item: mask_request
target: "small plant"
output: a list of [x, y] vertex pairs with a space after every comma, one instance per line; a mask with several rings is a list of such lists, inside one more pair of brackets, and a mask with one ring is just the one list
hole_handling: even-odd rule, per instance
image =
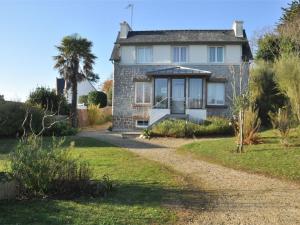
[[149, 129], [144, 129], [143, 132], [142, 136], [147, 139], [150, 139], [152, 134], [152, 131]]
[[83, 193], [86, 187], [88, 186], [91, 175], [91, 170], [88, 164], [71, 155], [71, 147], [63, 147], [64, 139], [57, 140], [54, 137], [51, 143], [47, 145], [43, 143], [43, 139], [41, 137], [32, 136], [22, 139], [15, 150], [10, 156], [11, 166], [11, 171], [14, 178], [19, 182], [22, 196], [29, 197], [42, 197], [48, 195], [65, 195]]
[[280, 108], [276, 114], [270, 114], [270, 119], [271, 117], [273, 127], [279, 131], [280, 141], [283, 146], [288, 147], [289, 145], [289, 136], [291, 123], [290, 125], [290, 119], [288, 111], [286, 108]]
[[243, 126], [244, 132], [244, 138], [243, 142], [245, 145], [256, 144], [261, 143], [261, 139], [258, 134], [260, 128], [261, 122], [260, 118], [259, 120], [258, 110], [256, 110], [251, 107], [247, 108], [249, 109], [246, 109], [244, 113], [245, 113], [244, 128]]

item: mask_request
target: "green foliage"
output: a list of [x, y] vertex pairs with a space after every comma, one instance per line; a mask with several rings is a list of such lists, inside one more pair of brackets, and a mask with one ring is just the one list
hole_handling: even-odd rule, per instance
[[54, 139], [50, 145], [43, 144], [42, 139], [30, 137], [29, 138], [21, 141], [20, 142], [15, 150], [10, 154], [11, 164], [11, 171], [14, 177], [17, 179], [21, 186], [22, 194], [29, 197], [34, 196], [44, 196], [48, 194], [61, 194], [80, 193], [85, 188], [91, 176], [91, 170], [88, 164], [71, 155], [70, 152], [71, 147], [67, 148], [62, 147], [64, 140], [58, 140]]
[[0, 104], [5, 102], [4, 95], [0, 95]]
[[41, 87], [37, 87], [35, 91], [31, 92], [27, 101], [30, 104], [34, 105], [39, 106], [44, 109], [48, 108], [49, 112], [51, 110], [54, 112], [58, 112], [59, 114], [66, 115], [69, 113], [69, 107], [66, 98], [62, 95], [57, 95], [54, 90], [50, 90], [49, 88]]
[[285, 7], [287, 8], [282, 7], [283, 14], [281, 18], [280, 19], [281, 25], [285, 24], [285, 23], [293, 21], [295, 17], [299, 15], [300, 13], [300, 1], [298, 0], [294, 0], [290, 3], [288, 3], [288, 7]]
[[256, 54], [256, 60], [263, 60], [269, 62], [274, 62], [280, 55], [281, 37], [276, 34], [266, 34], [258, 40], [258, 48]]
[[[6, 102], [2, 104], [0, 104], [0, 137], [3, 136], [10, 136], [14, 137], [19, 136], [21, 135], [23, 131], [22, 128], [22, 124], [24, 120], [27, 108], [29, 108], [29, 110], [32, 115], [32, 126], [34, 130], [38, 130], [41, 129], [42, 111], [37, 107], [30, 106], [32, 107], [30, 107], [23, 103], [17, 102]], [[29, 123], [28, 121], [25, 125], [26, 128], [29, 129]]]
[[87, 106], [88, 104], [88, 95], [81, 95], [83, 96], [79, 96], [79, 103], [81, 103]]
[[95, 105], [99, 105], [99, 107], [103, 108], [107, 106], [107, 95], [103, 92], [97, 91], [93, 91], [88, 94], [88, 103], [91, 104]]
[[223, 118], [215, 117], [211, 117], [203, 124], [196, 124], [188, 121], [182, 120], [165, 120], [153, 126], [151, 130], [151, 135], [155, 136], [176, 137], [191, 137], [195, 136], [198, 137], [216, 135], [233, 135], [233, 129], [228, 120]]
[[69, 136], [76, 135], [78, 131], [78, 129], [77, 128], [73, 128], [68, 121], [61, 121], [57, 123], [56, 123], [49, 129], [45, 131], [44, 136], [58, 136], [56, 137]]
[[275, 79], [275, 73], [273, 69], [273, 65], [269, 63], [262, 61], [257, 61], [254, 66], [250, 71], [249, 90], [250, 88], [250, 100], [254, 105], [258, 112], [259, 117], [263, 126], [268, 127], [271, 125], [270, 116], [269, 118], [269, 113], [273, 113], [277, 112], [279, 108], [283, 106], [288, 99], [283, 95], [279, 89]]
[[297, 116], [298, 121], [300, 121], [300, 57], [294, 54], [287, 54], [289, 55], [284, 55], [279, 59], [275, 62], [274, 66], [275, 70], [276, 78], [278, 85], [281, 91], [286, 94], [289, 99], [289, 101], [291, 105], [293, 113]]
[[114, 89], [110, 88], [107, 93], [107, 103], [110, 107], [112, 104], [112, 90]]

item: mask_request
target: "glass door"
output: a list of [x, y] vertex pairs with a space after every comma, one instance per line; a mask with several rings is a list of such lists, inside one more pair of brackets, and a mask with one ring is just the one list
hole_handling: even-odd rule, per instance
[[171, 94], [171, 113], [174, 114], [184, 114], [185, 112], [185, 79], [172, 79]]

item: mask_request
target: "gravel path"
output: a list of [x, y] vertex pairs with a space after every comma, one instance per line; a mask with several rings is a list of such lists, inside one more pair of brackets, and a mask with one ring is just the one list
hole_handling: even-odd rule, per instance
[[195, 141], [190, 139], [181, 139], [163, 138], [147, 140], [137, 139], [124, 139], [118, 134], [90, 132], [83, 132], [79, 135], [84, 136], [92, 137], [112, 143], [121, 147], [127, 148], [131, 151], [151, 160], [157, 161], [173, 169], [183, 175], [198, 191], [193, 192], [193, 197], [182, 203], [189, 212], [185, 217], [190, 218], [183, 220], [182, 224], [192, 224], [219, 225], [223, 224], [234, 225], [238, 224], [243, 225], [275, 225], [280, 224], [295, 225], [300, 224], [300, 186], [296, 184], [286, 182], [260, 175], [252, 174], [227, 168], [213, 164], [204, 161], [196, 160], [189, 156], [185, 156], [176, 154], [175, 149], [180, 146]]

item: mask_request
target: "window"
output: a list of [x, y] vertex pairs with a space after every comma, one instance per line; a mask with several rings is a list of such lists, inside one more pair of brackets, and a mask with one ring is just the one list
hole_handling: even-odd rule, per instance
[[152, 57], [153, 59], [152, 54], [152, 47], [137, 47], [137, 63], [147, 63], [152, 62]]
[[189, 99], [188, 99], [189, 104], [189, 108], [194, 109], [201, 108], [202, 106], [202, 79], [200, 78], [190, 78], [189, 81]]
[[221, 63], [219, 62], [224, 62], [224, 47], [209, 47], [209, 62], [214, 62], [214, 63], [216, 62]]
[[136, 82], [135, 85], [135, 103], [142, 104], [150, 103], [151, 101], [151, 83], [149, 82]]
[[210, 105], [224, 105], [225, 103], [225, 83], [208, 83], [207, 86], [207, 104]]
[[173, 62], [179, 63], [180, 62], [187, 62], [187, 47], [173, 47]]
[[161, 78], [157, 78], [156, 80], [155, 78], [155, 88], [154, 86], [155, 91], [154, 104], [154, 108], [168, 108], [168, 79]]
[[136, 123], [136, 127], [143, 128], [148, 127], [149, 123], [149, 121], [147, 120], [137, 120]]

